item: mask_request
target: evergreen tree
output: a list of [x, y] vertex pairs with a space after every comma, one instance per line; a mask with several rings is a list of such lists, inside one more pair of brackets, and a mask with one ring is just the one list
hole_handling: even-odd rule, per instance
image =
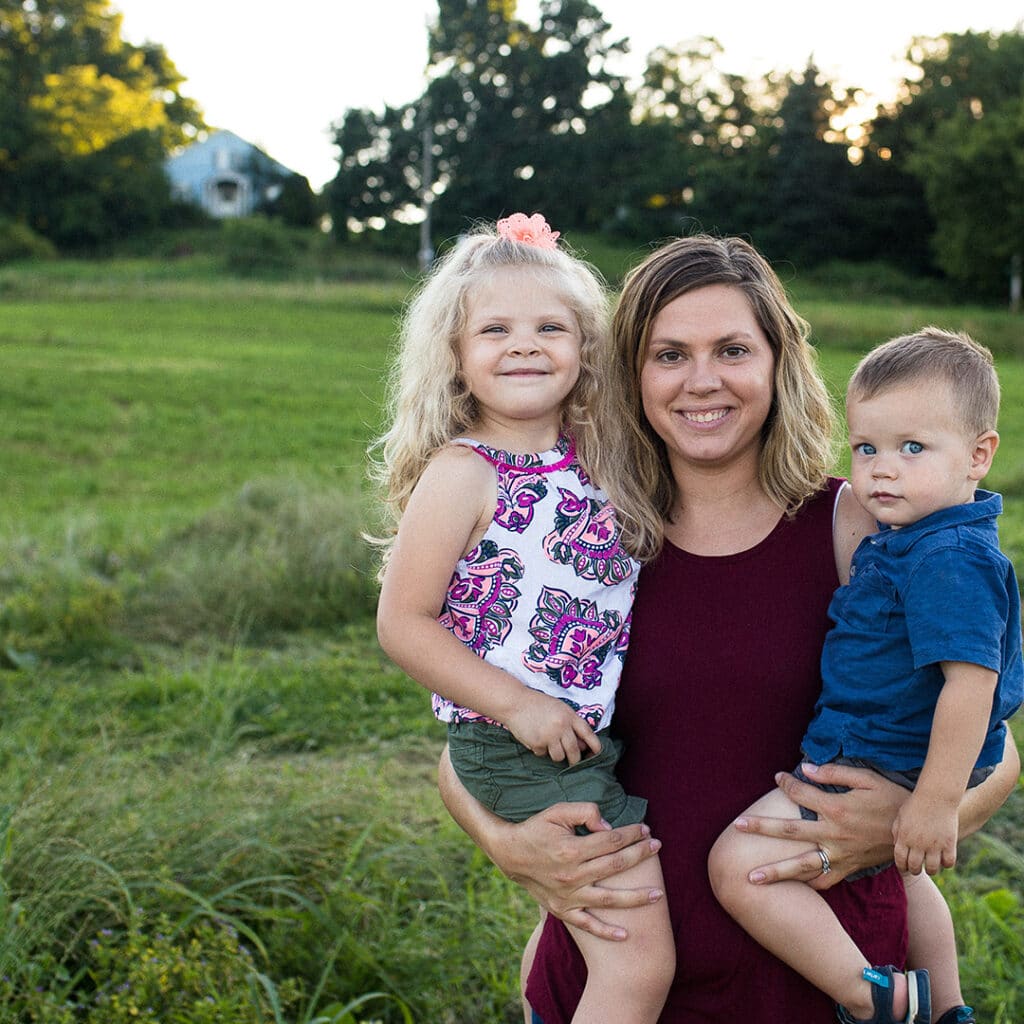
[[784, 258], [804, 267], [851, 256], [857, 227], [850, 213], [854, 169], [848, 158], [848, 144], [831, 127], [832, 119], [842, 113], [851, 100], [846, 91], [839, 91], [821, 75], [811, 60], [801, 75], [787, 75], [784, 93], [777, 111], [778, 133], [771, 150], [762, 213], [750, 230], [755, 242], [774, 258]]

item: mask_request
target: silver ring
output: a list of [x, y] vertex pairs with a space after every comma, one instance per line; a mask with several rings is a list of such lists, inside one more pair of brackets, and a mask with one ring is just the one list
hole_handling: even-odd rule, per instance
[[821, 861], [821, 871], [822, 875], [828, 874], [831, 870], [830, 859], [828, 854], [825, 849], [818, 847], [817, 852]]

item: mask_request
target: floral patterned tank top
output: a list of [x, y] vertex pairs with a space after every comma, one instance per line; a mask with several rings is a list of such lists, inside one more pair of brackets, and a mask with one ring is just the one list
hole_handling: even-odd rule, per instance
[[[448, 587], [439, 622], [480, 657], [515, 676], [526, 685], [565, 701], [595, 729], [609, 725], [628, 641], [630, 617], [639, 566], [621, 547], [619, 525], [607, 496], [590, 481], [578, 461], [573, 440], [564, 434], [552, 450], [537, 454], [511, 454], [465, 438], [452, 442], [470, 447], [496, 468], [497, 502], [494, 517], [480, 542], [459, 561]], [[453, 722], [488, 719], [435, 694], [432, 708], [440, 721]]]

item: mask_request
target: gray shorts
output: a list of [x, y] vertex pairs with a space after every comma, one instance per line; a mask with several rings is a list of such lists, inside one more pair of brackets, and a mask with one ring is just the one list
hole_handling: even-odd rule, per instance
[[598, 804], [603, 818], [614, 827], [643, 822], [648, 801], [627, 794], [615, 778], [614, 770], [622, 750], [621, 742], [610, 737], [607, 731], [600, 731], [601, 751], [585, 757], [574, 766], [535, 755], [501, 727], [478, 722], [464, 722], [448, 725], [448, 745], [452, 766], [466, 789], [487, 808], [506, 820], [519, 822], [559, 802], [592, 802]]
[[[829, 763], [868, 769], [912, 792], [915, 788], [921, 773], [920, 768], [903, 771], [897, 771], [881, 768], [867, 760], [859, 758], [838, 757]], [[792, 773], [796, 778], [826, 792], [843, 793], [850, 791], [848, 787], [820, 783], [804, 774], [798, 764]], [[967, 788], [973, 788], [985, 780], [994, 770], [993, 765], [982, 768], [976, 768], [972, 771]], [[850, 874], [846, 880], [851, 881], [880, 873], [892, 866], [891, 862]], [[801, 816], [804, 820], [818, 820], [817, 813], [803, 806], [798, 805]]]

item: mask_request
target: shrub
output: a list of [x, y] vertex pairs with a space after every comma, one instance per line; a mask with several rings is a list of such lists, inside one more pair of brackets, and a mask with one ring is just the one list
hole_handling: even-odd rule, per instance
[[300, 262], [306, 245], [302, 234], [288, 229], [280, 223], [261, 216], [227, 221], [223, 225], [225, 248], [225, 266], [230, 272], [244, 276], [279, 275], [294, 270]]
[[[165, 914], [150, 922], [141, 910], [133, 914], [125, 928], [103, 928], [86, 944], [87, 954], [73, 975], [63, 966], [46, 957], [34, 962], [26, 977], [0, 979], [0, 1012], [9, 1020], [45, 1022], [49, 1024], [130, 1024], [134, 1022], [209, 1024], [262, 1024], [270, 1010], [265, 992], [249, 983], [258, 975], [253, 956], [232, 927], [205, 919], [185, 929], [176, 929]], [[302, 988], [292, 979], [275, 987], [276, 1002], [283, 1011], [293, 1009]]]
[[115, 633], [122, 611], [123, 597], [114, 580], [97, 571], [90, 562], [95, 552], [78, 553], [72, 550], [45, 554], [29, 542], [0, 544], [0, 665], [14, 667], [39, 658], [55, 661], [69, 661], [98, 656], [119, 646]]
[[56, 249], [50, 241], [37, 234], [25, 224], [0, 220], [0, 264], [23, 259], [48, 259], [56, 256]]

